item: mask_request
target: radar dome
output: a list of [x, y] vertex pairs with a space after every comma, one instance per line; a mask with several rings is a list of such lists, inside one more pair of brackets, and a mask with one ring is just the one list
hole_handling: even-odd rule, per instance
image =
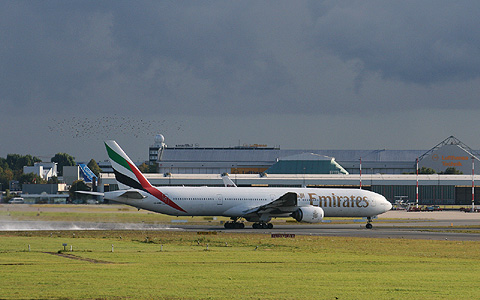
[[157, 134], [155, 137], [155, 142], [156, 144], [160, 144], [164, 143], [165, 138], [164, 137], [162, 134]]

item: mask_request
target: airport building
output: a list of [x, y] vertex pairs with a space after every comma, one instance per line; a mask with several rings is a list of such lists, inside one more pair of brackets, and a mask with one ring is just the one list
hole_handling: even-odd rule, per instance
[[202, 147], [193, 144], [177, 145], [171, 148], [165, 145], [163, 136], [157, 135], [154, 143], [149, 149], [149, 165], [158, 164], [158, 173], [187, 174], [259, 174], [263, 173], [276, 174], [284, 173], [293, 174], [359, 174], [360, 158], [362, 159], [363, 172], [373, 174], [381, 173], [388, 174], [402, 174], [415, 172], [415, 159], [424, 154], [427, 150], [310, 150], [306, 149], [300, 150], [284, 150], [277, 147], [269, 147], [257, 144], [232, 147]]
[[449, 137], [429, 150], [284, 150], [277, 147], [270, 148], [265, 145], [247, 145], [224, 148], [206, 148], [191, 144], [179, 145], [172, 147], [165, 146], [163, 135], [156, 135], [154, 144], [149, 149], [149, 165], [158, 165], [158, 173], [187, 174], [262, 174], [359, 174], [361, 168], [363, 174], [411, 174], [416, 173], [416, 160], [418, 160], [420, 168], [429, 168], [438, 173], [444, 173], [449, 168], [454, 168], [461, 174], [471, 174], [471, 157], [478, 157], [478, 151], [473, 150], [453, 136]]
[[43, 179], [47, 181], [53, 177], [57, 176], [57, 163], [51, 162], [50, 163], [46, 162], [36, 162], [35, 161], [34, 166], [24, 166], [23, 168], [23, 172], [24, 174], [33, 173], [39, 176]]
[[[224, 148], [204, 148], [197, 145], [190, 144], [167, 147], [163, 136], [157, 135], [153, 144], [149, 149], [149, 163], [157, 166], [158, 173], [146, 175], [154, 185], [223, 186], [220, 174], [227, 172], [238, 186], [298, 187], [302, 186], [317, 187], [347, 187], [368, 189], [382, 194], [392, 202], [401, 197], [405, 197], [410, 201], [415, 201], [417, 180], [419, 205], [444, 204], [470, 205], [472, 198], [472, 183], [479, 182], [480, 178], [472, 175], [474, 161], [479, 159], [478, 151], [473, 150], [452, 136], [428, 150], [284, 150], [277, 147], [268, 147], [264, 145], [248, 145]], [[113, 174], [103, 173], [100, 179], [99, 189], [113, 190], [118, 189]], [[480, 200], [480, 183], [479, 190], [475, 187], [475, 201]], [[436, 173], [416, 175], [418, 159], [418, 169], [425, 173]]]

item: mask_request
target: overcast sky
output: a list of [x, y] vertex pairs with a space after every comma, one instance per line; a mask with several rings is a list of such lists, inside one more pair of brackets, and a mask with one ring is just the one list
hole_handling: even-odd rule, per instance
[[107, 159], [102, 140], [116, 139], [133, 160], [146, 160], [155, 133], [163, 133], [168, 145], [195, 143], [205, 146], [231, 146], [256, 143], [290, 149], [429, 149], [452, 134], [472, 148], [480, 149], [477, 131], [480, 126], [480, 2], [476, 1], [142, 1], [6, 1], [0, 3], [0, 158], [12, 153], [36, 155], [47, 161], [57, 152], [66, 152], [80, 160]]

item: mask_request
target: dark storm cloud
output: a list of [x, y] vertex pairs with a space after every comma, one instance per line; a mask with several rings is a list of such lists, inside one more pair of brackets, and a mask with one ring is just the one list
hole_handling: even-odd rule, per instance
[[81, 91], [90, 89], [98, 80], [108, 76], [110, 66], [115, 59], [116, 51], [108, 43], [109, 36], [105, 29], [110, 21], [108, 15], [90, 11], [76, 10], [75, 5], [70, 8], [66, 4], [47, 2], [15, 2], [2, 2], [2, 27], [1, 40], [2, 46], [0, 51], [2, 68], [1, 95], [2, 101], [12, 101], [17, 105], [42, 103], [46, 105], [72, 105], [76, 101], [82, 100], [78, 95]]
[[[191, 113], [223, 106], [243, 110], [249, 105], [258, 108], [259, 100], [277, 90], [289, 85], [288, 73], [275, 58], [259, 46], [254, 26], [247, 24], [253, 20], [243, 15], [243, 11], [252, 12], [249, 3], [209, 2], [113, 2], [7, 2], [3, 2], [2, 43], [1, 57], [2, 70], [1, 100], [17, 104], [40, 103], [72, 106], [78, 109], [83, 104], [93, 104], [102, 109], [134, 108], [147, 113], [152, 106], [161, 106], [163, 110], [173, 111], [181, 105], [183, 110]], [[231, 105], [240, 101], [243, 105]]]
[[364, 70], [378, 72], [385, 78], [424, 85], [434, 84], [444, 82], [476, 79], [480, 74], [480, 8], [479, 2], [471, 1], [336, 1], [317, 6], [311, 11], [315, 13], [314, 45], [319, 48], [326, 49], [333, 54], [339, 56], [344, 60], [357, 60]]
[[[0, 104], [11, 107], [20, 106], [22, 110], [48, 109], [56, 113], [91, 109], [122, 114], [239, 115], [273, 113], [339, 113], [343, 111], [382, 111], [394, 108], [404, 110], [426, 91], [421, 90], [416, 94], [408, 85], [413, 83], [419, 89], [429, 89], [433, 86], [477, 79], [480, 73], [479, 6], [475, 2], [441, 1], [321, 1], [304, 2], [214, 1], [3, 1], [0, 5]], [[442, 91], [432, 90], [430, 104], [437, 101], [439, 107], [449, 108], [448, 99], [438, 99], [435, 94], [446, 94]], [[398, 97], [403, 83], [410, 94], [404, 100]], [[384, 79], [396, 85], [389, 91]], [[472, 96], [467, 96], [462, 102], [469, 103]]]
[[141, 60], [128, 66], [144, 74], [151, 74], [152, 94], [158, 93], [162, 105], [175, 104], [170, 110], [177, 108], [177, 104], [184, 104], [183, 109], [190, 112], [207, 111], [223, 111], [228, 113], [253, 111], [257, 109], [263, 110], [261, 105], [271, 100], [271, 93], [284, 87], [290, 85], [288, 72], [274, 56], [261, 46], [257, 32], [258, 28], [252, 25], [252, 2], [213, 2], [163, 2], [130, 9], [129, 5], [116, 9], [113, 35], [118, 44], [128, 53], [137, 56]]

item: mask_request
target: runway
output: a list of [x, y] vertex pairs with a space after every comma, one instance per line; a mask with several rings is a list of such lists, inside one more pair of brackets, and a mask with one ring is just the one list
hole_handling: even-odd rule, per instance
[[254, 233], [276, 234], [280, 233], [300, 235], [333, 236], [374, 238], [390, 238], [413, 239], [442, 240], [471, 241], [480, 241], [480, 214], [473, 214], [461, 212], [431, 212], [411, 213], [403, 211], [391, 211], [381, 216], [373, 222], [373, 229], [365, 229], [366, 220], [340, 221], [315, 224], [276, 225], [272, 230], [246, 228], [241, 230], [217, 228], [197, 226], [182, 226], [183, 230], [191, 231], [206, 230], [215, 230], [221, 232], [231, 232]]
[[[339, 221], [337, 222], [333, 221], [329, 223], [293, 225], [278, 225], [270, 230], [265, 230], [243, 229], [242, 232], [257, 233], [280, 233], [300, 235], [334, 236], [376, 238], [391, 238], [414, 239], [441, 240], [474, 241], [480, 241], [480, 213], [468, 213], [457, 211], [421, 212], [391, 211], [379, 216], [373, 223], [373, 229], [365, 229], [366, 220], [354, 220], [350, 223]], [[217, 230], [231, 232], [236, 230], [217, 229]], [[195, 230], [193, 227], [186, 230]]]
[[[306, 226], [299, 225], [285, 226], [278, 226], [271, 230], [256, 230], [250, 229], [242, 230], [242, 232], [257, 233], [267, 233], [265, 234], [280, 233], [302, 235], [329, 236], [357, 237], [372, 238], [386, 238], [415, 239], [438, 240], [474, 241], [480, 241], [480, 229], [469, 229], [469, 230], [444, 227], [391, 227], [375, 225], [374, 229], [367, 229], [363, 226], [348, 224], [342, 225]], [[196, 230], [192, 228], [187, 230]]]
[[[421, 212], [389, 211], [379, 216], [373, 222], [373, 229], [365, 229], [366, 220], [360, 219], [329, 219], [319, 224], [303, 224], [286, 222], [286, 220], [273, 220], [274, 229], [254, 229], [247, 223], [245, 229], [225, 229], [220, 222], [203, 222], [191, 224], [191, 219], [187, 218], [163, 219], [163, 221], [153, 224], [145, 222], [127, 223], [115, 222], [83, 222], [74, 220], [70, 222], [60, 221], [43, 221], [29, 220], [21, 221], [10, 219], [0, 218], [0, 231], [14, 231], [93, 230], [140, 230], [187, 231], [191, 232], [206, 231], [214, 231], [218, 233], [223, 233], [280, 234], [310, 235], [323, 236], [361, 237], [370, 238], [393, 238], [439, 240], [476, 241], [480, 241], [480, 213], [468, 213], [456, 211]], [[42, 207], [42, 211], [52, 211], [67, 212], [78, 211], [86, 208], [71, 206], [49, 206]], [[38, 206], [17, 205], [15, 210], [28, 211], [38, 211]], [[112, 210], [112, 206], [88, 206], [89, 210], [101, 211]], [[9, 205], [1, 207], [2, 211], [13, 210], [14, 206]], [[137, 210], [124, 212], [138, 214]]]
[[0, 231], [34, 231], [42, 230], [46, 231], [57, 230], [136, 230], [187, 231], [191, 232], [208, 231], [214, 231], [218, 233], [284, 234], [328, 236], [379, 238], [421, 239], [434, 240], [480, 241], [480, 213], [467, 213], [456, 211], [420, 212], [390, 211], [378, 217], [373, 223], [373, 229], [365, 229], [366, 220], [356, 219], [330, 220], [317, 224], [289, 224], [285, 222], [274, 222], [274, 229], [252, 229], [249, 225], [244, 229], [225, 229], [220, 223], [207, 223], [200, 225], [190, 225], [187, 220], [181, 222], [156, 224], [140, 223], [90, 222], [21, 221], [0, 220]]

